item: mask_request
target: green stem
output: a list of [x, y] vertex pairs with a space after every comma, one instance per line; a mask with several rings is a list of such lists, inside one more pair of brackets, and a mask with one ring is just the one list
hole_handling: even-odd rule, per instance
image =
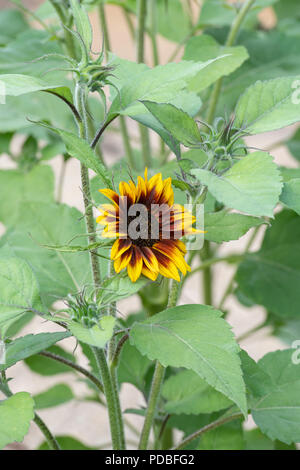
[[119, 428], [118, 415], [117, 410], [115, 404], [115, 395], [112, 382], [110, 373], [104, 351], [93, 346], [93, 350], [99, 370], [102, 378], [104, 391], [105, 394], [108, 411], [113, 450], [121, 450], [121, 441], [119, 433]]
[[57, 441], [50, 431], [46, 424], [45, 423], [36, 412], [33, 420], [36, 425], [37, 425], [44, 436], [46, 440], [50, 450], [61, 450], [61, 449]]
[[[140, 439], [139, 450], [146, 450], [148, 446], [148, 442], [150, 433], [154, 420], [161, 389], [163, 382], [165, 374], [165, 368], [157, 360], [156, 364], [151, 386], [149, 397], [147, 410], [142, 431]], [[169, 296], [168, 307], [169, 308], [175, 307], [177, 302], [179, 292], [180, 284], [176, 281], [172, 281], [172, 284]]]
[[[208, 264], [203, 270], [203, 289], [204, 301], [205, 305], [212, 305], [212, 273], [210, 265]], [[206, 240], [205, 239], [204, 244], [204, 245], [201, 251], [201, 258], [203, 261], [204, 265], [205, 261], [210, 259], [211, 257], [210, 243]]]
[[202, 263], [201, 264], [201, 265], [197, 267], [187, 274], [185, 278], [186, 279], [197, 272], [201, 271], [218, 263], [222, 262], [235, 263], [240, 261], [243, 259], [244, 255], [234, 254], [222, 257], [215, 257], [208, 259]]
[[[147, 0], [138, 0], [137, 9], [138, 14], [137, 35], [137, 63], [144, 63], [144, 45], [145, 31], [147, 11]], [[141, 124], [139, 124], [139, 129], [141, 141], [143, 161], [145, 166], [151, 166], [151, 153], [150, 146], [149, 133], [147, 128]]]
[[149, 0], [150, 7], [149, 8], [150, 31], [151, 42], [152, 44], [153, 60], [154, 66], [157, 66], [159, 63], [159, 56], [157, 42], [157, 0]]
[[[235, 19], [231, 27], [229, 34], [225, 43], [225, 47], [231, 47], [234, 43], [241, 26], [248, 12], [251, 8], [255, 2], [255, 0], [247, 0], [243, 5], [240, 10]], [[208, 124], [212, 124], [214, 118], [217, 105], [220, 94], [222, 88], [223, 78], [220, 78], [215, 84], [212, 92], [209, 104], [206, 120]]]
[[183, 449], [189, 444], [197, 438], [201, 436], [201, 435], [222, 425], [232, 421], [239, 418], [243, 417], [243, 414], [239, 412], [235, 413], [235, 414], [228, 416], [222, 418], [222, 417], [211, 423], [205, 426], [199, 430], [193, 433], [183, 440], [180, 444], [173, 448], [173, 450], [178, 450]]
[[103, 34], [104, 42], [104, 47], [106, 60], [108, 60], [108, 52], [111, 50], [108, 29], [106, 20], [105, 9], [103, 1], [101, 0], [98, 7], [98, 10], [100, 22]]
[[145, 28], [146, 24], [147, 6], [147, 1], [145, 0], [138, 0], [137, 5], [137, 15], [138, 19], [137, 30], [137, 62], [140, 63], [144, 62], [144, 48]]
[[[115, 405], [115, 409], [117, 417], [118, 429], [119, 442], [120, 450], [126, 449], [124, 431], [124, 426], [122, 413], [119, 394], [119, 387], [117, 370], [118, 368], [118, 360], [115, 360], [116, 348], [116, 339], [114, 335], [109, 343], [108, 352], [108, 360], [110, 367], [110, 371], [111, 381], [113, 392]], [[116, 317], [116, 302], [111, 302], [109, 309], [109, 314]], [[110, 277], [114, 274], [113, 262], [111, 260], [110, 267]]]
[[100, 380], [93, 374], [86, 369], [63, 357], [59, 355], [52, 353], [48, 351], [43, 351], [39, 353], [39, 354], [43, 356], [59, 362], [64, 364], [71, 368], [87, 377], [92, 383], [94, 383], [101, 393], [105, 393], [104, 392], [103, 386]]
[[[88, 238], [90, 243], [96, 243], [95, 229], [95, 225], [92, 207], [90, 203], [91, 199], [91, 194], [89, 176], [87, 167], [81, 163], [81, 180], [85, 212], [85, 216], [87, 231], [90, 234]], [[82, 121], [78, 123], [79, 131], [79, 136], [84, 139], [88, 140], [87, 120], [84, 103], [84, 91], [78, 83], [75, 92], [76, 106], [80, 114]], [[90, 257], [94, 282], [96, 289], [100, 284], [101, 280], [99, 263], [97, 255], [95, 251], [90, 251]]]

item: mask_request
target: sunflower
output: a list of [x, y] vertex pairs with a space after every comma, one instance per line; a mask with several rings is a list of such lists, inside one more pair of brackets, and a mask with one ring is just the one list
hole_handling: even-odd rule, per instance
[[[182, 206], [174, 203], [174, 194], [171, 185], [171, 177], [163, 180], [160, 172], [148, 180], [146, 168], [144, 178], [139, 176], [136, 185], [132, 180], [128, 183], [120, 181], [119, 188], [119, 194], [111, 189], [100, 189], [99, 191], [110, 200], [111, 204], [103, 204], [99, 209], [101, 213], [96, 222], [105, 226], [102, 236], [116, 238], [111, 250], [111, 258], [114, 262], [114, 268], [117, 273], [126, 268], [131, 281], [135, 283], [142, 274], [152, 280], [156, 280], [157, 274], [180, 281], [179, 270], [184, 276], [190, 269], [184, 258], [186, 251], [185, 244], [179, 239], [184, 235], [199, 232], [191, 226], [196, 218]], [[139, 208], [140, 218], [136, 218], [132, 211], [135, 207]]]

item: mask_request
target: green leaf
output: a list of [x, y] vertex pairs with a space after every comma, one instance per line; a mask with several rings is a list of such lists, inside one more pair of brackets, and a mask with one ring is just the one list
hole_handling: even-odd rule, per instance
[[24, 204], [35, 201], [44, 202], [54, 202], [54, 176], [51, 167], [47, 165], [39, 165], [34, 167], [31, 171], [25, 173], [19, 170], [4, 170], [0, 171], [0, 199], [4, 201], [5, 199], [5, 204], [0, 204], [0, 220], [7, 226], [11, 225], [18, 220], [19, 210], [24, 211]]
[[[56, 439], [62, 450], [98, 450], [95, 448], [89, 447], [78, 440], [71, 436], [67, 436], [63, 435], [65, 436], [55, 436]], [[45, 441], [39, 446], [38, 450], [50, 450], [48, 445], [46, 441]]]
[[111, 179], [109, 172], [102, 163], [96, 153], [92, 150], [90, 146], [85, 140], [78, 137], [74, 134], [64, 130], [55, 128], [41, 123], [43, 125], [52, 130], [60, 135], [66, 147], [68, 153], [73, 157], [77, 159], [86, 166], [91, 169], [99, 176], [106, 187], [112, 188], [112, 184]]
[[82, 324], [69, 320], [64, 320], [67, 324], [68, 328], [75, 337], [80, 341], [87, 344], [100, 348], [104, 348], [107, 343], [111, 338], [113, 334], [114, 327], [116, 319], [111, 316], [104, 316], [100, 318], [99, 323], [90, 328], [87, 327]]
[[281, 202], [282, 202], [289, 208], [295, 211], [299, 216], [300, 214], [300, 178], [295, 178], [285, 183], [280, 197]]
[[128, 383], [132, 384], [140, 390], [143, 391], [145, 390], [145, 376], [148, 369], [151, 363], [148, 358], [144, 356], [133, 346], [127, 341], [122, 349], [118, 371], [118, 377], [119, 383]]
[[146, 277], [142, 277], [133, 284], [127, 274], [117, 274], [110, 277], [103, 281], [98, 291], [97, 302], [98, 300], [99, 305], [103, 304], [103, 305], [107, 304], [124, 299], [133, 295], [137, 293], [144, 286], [150, 282]]
[[290, 140], [287, 141], [287, 146], [290, 152], [296, 160], [300, 161], [300, 129], [298, 129]]
[[245, 450], [245, 443], [241, 420], [237, 420], [207, 432], [203, 434], [200, 440], [200, 444], [197, 446], [197, 450]]
[[28, 393], [24, 392], [19, 392], [3, 401], [0, 401], [0, 450], [8, 444], [16, 441], [21, 442], [29, 429], [30, 422], [34, 417], [34, 401]]
[[65, 384], [58, 384], [45, 391], [33, 396], [35, 404], [35, 408], [38, 410], [57, 406], [68, 402], [74, 398], [73, 392], [70, 387]]
[[150, 102], [151, 101], [142, 101], [142, 102], [150, 112], [173, 137], [187, 147], [191, 147], [198, 144], [202, 139], [196, 122], [186, 113], [171, 104]]
[[[238, 39], [239, 45], [243, 45], [248, 51], [250, 58], [239, 68], [228, 77], [224, 78], [222, 90], [220, 97], [217, 111], [217, 115], [223, 115], [226, 108], [229, 112], [233, 110], [239, 98], [249, 86], [253, 85], [258, 80], [268, 80], [286, 76], [287, 77], [300, 74], [300, 65], [297, 59], [300, 45], [300, 38], [294, 37], [290, 37], [277, 31], [241, 31]], [[212, 34], [221, 42], [225, 41], [226, 37], [227, 31], [214, 30]], [[204, 104], [207, 106], [207, 99]]]
[[39, 288], [35, 275], [27, 263], [23, 259], [12, 257], [5, 258], [0, 258], [0, 289], [1, 293], [0, 310], [0, 334], [3, 338], [9, 326], [10, 326], [30, 309], [43, 310], [43, 306], [40, 299]]
[[63, 85], [55, 85], [33, 76], [18, 74], [2, 74], [0, 77], [1, 91], [1, 95], [8, 96], [19, 96], [28, 93], [39, 91], [47, 90], [55, 88], [59, 88]]
[[92, 31], [90, 22], [87, 14], [84, 7], [76, 0], [70, 0], [70, 3], [74, 18], [78, 34], [80, 35], [88, 51], [90, 51], [92, 43]]
[[282, 128], [292, 124], [300, 120], [300, 104], [298, 88], [299, 88], [299, 77], [283, 77], [263, 82], [258, 81], [246, 90], [239, 100], [235, 112], [236, 115], [234, 125], [242, 128], [251, 134], [256, 134]]
[[[85, 224], [82, 219], [82, 215], [77, 209], [64, 205], [41, 203], [27, 203], [20, 214], [17, 227], [9, 229], [0, 242], [0, 246], [6, 243], [16, 255], [26, 260], [32, 267], [39, 281], [41, 295], [46, 304], [50, 305], [58, 298], [62, 298], [71, 293], [77, 292], [90, 282], [90, 271], [89, 256], [88, 252], [78, 253], [67, 253], [49, 250], [40, 246], [43, 244], [52, 245], [56, 244], [63, 245], [75, 236], [86, 232]], [[105, 274], [105, 268], [102, 273]]]
[[236, 240], [248, 232], [252, 227], [256, 227], [266, 222], [261, 219], [236, 213], [229, 213], [223, 209], [222, 211], [205, 213], [205, 230], [208, 232], [204, 235], [207, 240], [219, 243], [232, 240]]
[[1, 46], [5, 45], [11, 41], [20, 33], [27, 30], [29, 26], [21, 12], [17, 10], [5, 9], [0, 12], [0, 42]]
[[239, 266], [236, 278], [239, 286], [239, 290], [248, 298], [255, 303], [262, 305], [268, 310], [284, 318], [299, 317], [300, 290], [300, 248], [299, 244], [300, 236], [300, 218], [293, 211], [283, 211], [276, 216], [272, 225], [266, 232], [262, 247], [260, 251], [247, 255], [245, 259]]
[[212, 59], [217, 59], [216, 61], [211, 63], [205, 70], [201, 71], [190, 81], [189, 90], [193, 91], [198, 93], [203, 90], [222, 77], [230, 74], [239, 67], [247, 60], [249, 56], [245, 47], [241, 46], [229, 47], [223, 47], [211, 36], [204, 34], [192, 38], [187, 42], [183, 58], [184, 60], [205, 61]]
[[16, 339], [6, 345], [6, 352], [5, 356], [6, 360], [4, 364], [0, 364], [0, 370], [4, 370], [10, 367], [19, 361], [23, 360], [38, 353], [43, 350], [48, 348], [59, 341], [71, 335], [67, 332], [58, 332], [56, 333], [42, 333], [34, 335], [30, 334]]
[[209, 171], [198, 169], [191, 170], [191, 173], [197, 177], [201, 183], [207, 186], [212, 195], [220, 202], [231, 208], [244, 212], [254, 216], [266, 216], [273, 217], [273, 211], [278, 201], [282, 186], [280, 174], [277, 167], [272, 158], [267, 152], [257, 151], [248, 155], [235, 164], [220, 177]]
[[111, 243], [106, 241], [101, 241], [90, 244], [86, 246], [72, 245], [41, 245], [45, 248], [56, 251], [61, 252], [70, 253], [74, 253], [94, 250], [98, 248], [111, 246]]
[[272, 381], [265, 395], [257, 399], [256, 403], [252, 405], [252, 415], [255, 422], [262, 432], [268, 436], [272, 440], [277, 439], [287, 444], [300, 441], [300, 380], [299, 378], [300, 364], [294, 364], [292, 356], [296, 350], [285, 350], [270, 353], [263, 357], [258, 363], [261, 368], [270, 376]]
[[[39, 374], [43, 376], [50, 376], [63, 373], [76, 372], [68, 366], [62, 363], [42, 355], [36, 354], [25, 359], [25, 363], [29, 368], [33, 372]], [[56, 354], [75, 363], [76, 361], [74, 356], [59, 346], [54, 345], [48, 348], [44, 347], [47, 351], [51, 353]]]
[[122, 83], [118, 83], [119, 93], [114, 99], [109, 112], [108, 119], [112, 118], [120, 113], [132, 117], [142, 114], [144, 107], [140, 101], [148, 101], [160, 103], [168, 103], [175, 99], [179, 92], [187, 88], [191, 80], [200, 70], [204, 69], [214, 61], [214, 59], [203, 63], [197, 63], [189, 61], [182, 61], [179, 63], [170, 63], [142, 71], [133, 78], [128, 78]]
[[152, 360], [157, 359], [163, 366], [182, 367], [193, 370], [211, 386], [236, 403], [241, 410], [246, 414], [246, 405], [244, 384], [242, 378], [238, 354], [238, 347], [234, 340], [228, 324], [221, 317], [222, 313], [208, 306], [196, 305], [185, 305], [168, 309], [140, 323], [135, 323], [130, 332], [130, 341], [141, 353], [146, 355]]
[[232, 402], [222, 394], [211, 387], [197, 374], [191, 370], [183, 370], [168, 378], [163, 385], [162, 394], [167, 401], [164, 407], [167, 413], [172, 414], [194, 414], [209, 413], [221, 410], [232, 405]]

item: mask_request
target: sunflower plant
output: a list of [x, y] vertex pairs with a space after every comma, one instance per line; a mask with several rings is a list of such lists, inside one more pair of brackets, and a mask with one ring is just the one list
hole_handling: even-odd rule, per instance
[[[34, 10], [15, 0], [11, 8], [0, 11], [0, 197], [0, 393], [0, 448], [26, 449], [35, 437], [32, 420], [39, 429], [35, 448], [55, 450], [127, 449], [152, 450], [295, 450], [300, 440], [300, 280], [300, 136], [296, 126], [300, 119], [300, 21], [298, 0], [246, 0], [241, 2], [217, 0], [48, 0]], [[100, 433], [83, 435], [89, 427], [88, 406], [105, 413], [108, 421], [96, 421]], [[127, 52], [135, 52], [135, 61], [116, 55], [118, 34], [125, 32], [131, 37]], [[68, 419], [75, 431], [60, 429], [60, 410], [78, 400]], [[39, 376], [42, 390], [45, 375], [55, 384], [37, 394], [34, 386]], [[250, 316], [258, 311], [261, 319], [253, 324]], [[118, 32], [113, 28], [115, 17], [121, 18]], [[290, 161], [280, 158], [280, 152], [289, 152]]]

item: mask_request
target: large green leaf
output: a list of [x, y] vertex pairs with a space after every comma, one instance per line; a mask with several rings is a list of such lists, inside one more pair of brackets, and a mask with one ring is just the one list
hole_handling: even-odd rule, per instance
[[35, 404], [35, 408], [38, 410], [57, 406], [68, 402], [74, 398], [73, 392], [69, 386], [65, 384], [57, 384], [45, 391], [33, 396]]
[[204, 34], [191, 38], [186, 45], [183, 60], [205, 61], [223, 56], [222, 57], [209, 65], [205, 70], [201, 71], [190, 81], [189, 90], [194, 91], [198, 93], [208, 87], [217, 80], [222, 77], [230, 74], [244, 63], [249, 57], [247, 51], [244, 46], [226, 47], [221, 46], [212, 36]]
[[0, 205], [0, 221], [6, 225], [10, 225], [17, 221], [19, 214], [19, 210], [24, 211], [24, 205], [30, 202], [36, 201], [43, 202], [54, 202], [54, 176], [51, 167], [46, 165], [39, 165], [34, 167], [31, 171], [25, 173], [19, 170], [4, 170], [0, 171], [0, 199], [5, 202]]
[[34, 335], [30, 334], [23, 337], [18, 338], [9, 343], [6, 347], [6, 352], [5, 356], [6, 360], [4, 364], [0, 364], [0, 370], [4, 370], [10, 367], [19, 361], [23, 360], [38, 353], [43, 350], [48, 348], [59, 341], [71, 335], [67, 332], [58, 332], [56, 333], [42, 333]]
[[[250, 56], [248, 60], [239, 68], [228, 77], [224, 78], [222, 90], [219, 101], [217, 115], [223, 114], [225, 109], [232, 112], [240, 95], [250, 86], [254, 84], [257, 80], [268, 80], [286, 76], [300, 75], [300, 65], [297, 59], [300, 45], [300, 37], [290, 37], [276, 31], [267, 32], [259, 31], [241, 31], [238, 38], [238, 43], [246, 48]], [[214, 36], [221, 42], [225, 41], [227, 31], [217, 29], [213, 31]], [[206, 107], [209, 97], [204, 102]]]
[[21, 442], [29, 429], [30, 422], [34, 417], [34, 401], [28, 393], [24, 392], [20, 392], [3, 401], [0, 401], [0, 449], [1, 449], [8, 444], [16, 441]]
[[164, 407], [167, 413], [174, 414], [194, 414], [209, 413], [221, 410], [228, 407], [233, 404], [229, 399], [222, 394], [211, 387], [197, 374], [191, 370], [183, 370], [167, 379], [163, 385], [162, 394], [167, 401]]
[[85, 10], [84, 6], [82, 6], [78, 0], [70, 0], [70, 3], [75, 22], [77, 31], [81, 38], [88, 52], [90, 50], [92, 43], [92, 30], [88, 15]]
[[280, 198], [281, 202], [282, 202], [289, 208], [295, 211], [299, 216], [300, 214], [300, 178], [290, 179], [289, 181], [284, 183], [283, 191], [282, 192]]
[[159, 121], [166, 131], [170, 133], [173, 138], [187, 147], [191, 147], [198, 144], [202, 139], [197, 125], [193, 118], [191, 118], [188, 114], [171, 104], [163, 103], [157, 103], [149, 101], [142, 101], [143, 103], [153, 116]]
[[144, 391], [145, 389], [145, 376], [148, 369], [151, 363], [147, 357], [142, 355], [138, 350], [127, 341], [122, 349], [118, 371], [118, 379], [120, 383], [130, 383], [137, 387], [139, 390]]
[[[55, 436], [56, 439], [58, 443], [62, 450], [76, 450], [80, 451], [85, 450], [97, 450], [97, 448], [95, 448], [89, 447], [78, 440], [71, 436], [63, 435], [64, 436], [59, 435], [61, 436]], [[45, 441], [39, 446], [38, 450], [50, 450], [47, 442]]]
[[278, 351], [270, 353], [263, 357], [258, 364], [270, 377], [272, 381], [268, 389], [264, 395], [257, 398], [256, 402], [252, 405], [251, 410], [254, 421], [259, 427], [263, 433], [273, 440], [277, 439], [287, 444], [300, 441], [300, 379], [299, 377], [300, 365], [293, 362], [292, 356], [296, 350], [291, 350]]
[[300, 129], [298, 129], [293, 136], [287, 143], [287, 146], [289, 150], [295, 159], [296, 158], [299, 162], [300, 160]]
[[198, 178], [200, 182], [207, 186], [212, 195], [220, 202], [231, 208], [256, 216], [273, 216], [273, 211], [278, 201], [282, 186], [280, 174], [272, 158], [267, 152], [257, 151], [248, 155], [235, 164], [220, 177], [211, 172], [206, 170], [198, 169], [190, 170]]
[[4, 337], [8, 327], [25, 314], [28, 309], [44, 310], [40, 298], [38, 282], [32, 270], [29, 266], [26, 261], [15, 257], [5, 257], [0, 259], [0, 290], [1, 294], [0, 299], [0, 331], [1, 337]]
[[252, 227], [256, 227], [266, 222], [258, 218], [236, 213], [229, 213], [225, 210], [222, 211], [205, 213], [205, 229], [207, 233], [205, 233], [205, 238], [210, 241], [220, 243], [225, 241], [236, 240], [248, 232]]
[[147, 355], [151, 360], [158, 359], [164, 366], [183, 367], [193, 370], [210, 385], [236, 403], [242, 411], [246, 414], [245, 390], [238, 355], [238, 347], [234, 340], [233, 335], [228, 324], [221, 317], [222, 313], [210, 307], [201, 305], [185, 305], [166, 310], [140, 323], [135, 323], [130, 332], [130, 342], [137, 347], [141, 353]]
[[64, 205], [41, 203], [27, 203], [20, 215], [18, 221], [18, 226], [7, 231], [2, 240], [2, 245], [7, 243], [16, 255], [28, 261], [38, 278], [42, 297], [49, 306], [58, 298], [62, 298], [71, 292], [77, 292], [90, 282], [90, 273], [89, 256], [87, 252], [77, 253], [67, 253], [49, 250], [40, 246], [44, 244], [53, 245], [59, 244], [63, 245], [76, 235], [85, 233], [85, 224], [82, 219], [82, 215], [77, 209]]
[[266, 232], [262, 247], [260, 251], [247, 255], [245, 259], [239, 266], [236, 278], [239, 286], [239, 289], [244, 295], [255, 303], [262, 305], [272, 312], [285, 318], [294, 317], [299, 317], [300, 289], [300, 218], [293, 211], [283, 211], [277, 215], [272, 225]]
[[41, 79], [33, 76], [18, 74], [2, 74], [0, 77], [1, 90], [1, 94], [5, 93], [5, 96], [19, 96], [23, 94], [39, 91], [43, 91], [56, 88], [60, 89], [63, 86], [60, 84], [55, 84]]
[[15, 38], [15, 36], [22, 32], [28, 30], [29, 26], [21, 12], [17, 10], [11, 10], [5, 9], [0, 12], [0, 42], [1, 46], [5, 45]]
[[235, 126], [243, 128], [250, 134], [256, 134], [282, 128], [299, 121], [300, 119], [299, 81], [299, 77], [283, 77], [263, 82], [257, 81], [254, 85], [250, 86], [240, 98], [235, 111]]
[[187, 88], [191, 80], [200, 70], [204, 70], [217, 58], [206, 62], [200, 63], [189, 61], [182, 61], [179, 63], [171, 63], [142, 71], [135, 76], [133, 81], [130, 76], [122, 83], [118, 82], [119, 92], [114, 99], [109, 112], [108, 119], [120, 113], [133, 117], [144, 112], [143, 105], [138, 101], [151, 101], [159, 103], [168, 103], [175, 99], [179, 92]]

